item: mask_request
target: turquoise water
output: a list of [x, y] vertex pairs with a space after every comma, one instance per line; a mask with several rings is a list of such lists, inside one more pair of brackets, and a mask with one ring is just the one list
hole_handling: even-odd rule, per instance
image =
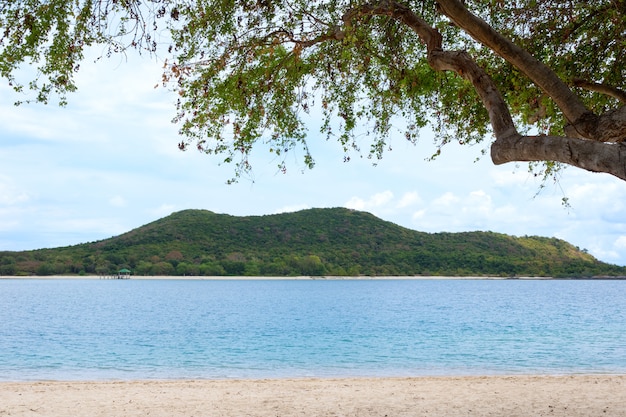
[[626, 373], [626, 281], [424, 280], [287, 281], [63, 280], [0, 280], [0, 380], [73, 379], [252, 378], [326, 376], [402, 376], [535, 373], [554, 374], [583, 373]]

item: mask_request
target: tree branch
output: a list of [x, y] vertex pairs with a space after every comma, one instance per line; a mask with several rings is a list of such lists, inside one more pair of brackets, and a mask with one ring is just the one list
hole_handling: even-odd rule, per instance
[[491, 49], [500, 56], [520, 70], [536, 84], [549, 96], [553, 99], [571, 125], [578, 136], [591, 139], [596, 139], [597, 133], [596, 125], [597, 117], [584, 105], [580, 99], [553, 71], [525, 50], [521, 48], [492, 28], [487, 22], [470, 12], [461, 0], [438, 0], [441, 11], [455, 24], [477, 41]]
[[624, 91], [604, 83], [597, 83], [588, 81], [581, 79], [573, 79], [573, 85], [577, 87], [583, 88], [590, 91], [593, 91], [610, 96], [615, 98], [621, 102], [626, 104], [626, 92]]
[[[485, 22], [467, 11], [459, 0], [440, 1], [445, 13], [454, 16], [453, 22], [476, 38], [486, 38], [485, 44], [522, 69], [554, 99], [574, 125], [573, 134], [568, 137], [546, 136], [523, 136], [518, 133], [507, 105], [491, 77], [464, 51], [445, 51], [442, 47], [442, 38], [438, 31], [405, 6], [392, 0], [383, 0], [354, 8], [344, 15], [344, 23], [348, 26], [360, 18], [371, 15], [386, 15], [403, 22], [415, 32], [426, 45], [428, 63], [434, 69], [440, 71], [453, 71], [472, 83], [487, 110], [496, 139], [491, 148], [491, 157], [495, 164], [519, 161], [556, 161], [594, 172], [605, 172], [626, 181], [626, 144], [623, 132], [626, 125], [626, 106], [622, 107], [598, 117], [585, 107], [577, 96], [548, 68], [526, 52], [498, 34]], [[582, 139], [578, 136], [590, 137], [595, 140]]]
[[548, 160], [560, 162], [594, 172], [608, 173], [626, 181], [626, 143], [609, 143], [557, 136], [518, 136], [505, 139], [498, 139], [492, 144], [491, 151], [492, 162], [497, 165], [517, 161], [544, 161]]
[[453, 71], [472, 83], [488, 112], [491, 124], [496, 138], [514, 136], [519, 136], [516, 129], [507, 105], [490, 76], [464, 51], [444, 51], [442, 47], [442, 37], [440, 33], [406, 6], [391, 0], [383, 0], [378, 2], [363, 5], [347, 12], [343, 19], [346, 25], [350, 25], [358, 18], [371, 15], [382, 15], [389, 16], [402, 22], [414, 31], [427, 46], [427, 58], [430, 66], [437, 71]]
[[353, 9], [348, 10], [343, 17], [343, 21], [346, 26], [350, 27], [354, 21], [361, 17], [376, 15], [389, 16], [395, 18], [408, 26], [420, 37], [427, 47], [428, 51], [437, 49], [441, 49], [442, 38], [439, 32], [407, 7], [393, 0], [382, 0], [373, 3], [365, 4]]
[[482, 101], [489, 114], [490, 122], [496, 139], [519, 135], [515, 126], [509, 110], [497, 87], [489, 75], [464, 51], [449, 51], [435, 50], [429, 53], [428, 60], [432, 68], [441, 71], [453, 71], [461, 76], [471, 82]]

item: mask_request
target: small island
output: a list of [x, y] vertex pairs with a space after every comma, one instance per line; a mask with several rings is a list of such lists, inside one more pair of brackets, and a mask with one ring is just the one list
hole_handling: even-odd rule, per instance
[[260, 216], [234, 216], [203, 210], [184, 210], [115, 237], [95, 242], [66, 247], [15, 252], [0, 252], [0, 276], [104, 276], [125, 277], [155, 276], [344, 277], [434, 276], [519, 278], [524, 277], [580, 278], [616, 278], [626, 276], [626, 268], [601, 262], [588, 253], [560, 239], [536, 236], [517, 237], [491, 232], [428, 233], [411, 230], [383, 220], [365, 212], [341, 208], [327, 208]]

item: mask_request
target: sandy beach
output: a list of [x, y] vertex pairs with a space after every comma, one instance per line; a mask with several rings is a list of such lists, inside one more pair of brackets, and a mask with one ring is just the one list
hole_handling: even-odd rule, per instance
[[430, 416], [445, 417], [478, 416], [569, 416], [626, 416], [626, 375], [577, 375], [573, 376], [516, 376], [320, 379], [222, 380], [125, 381], [77, 382], [46, 381], [36, 382], [0, 382], [0, 416], [69, 416], [76, 417], [117, 416], [231, 416], [236, 417], [251, 416], [266, 417], [289, 416], [362, 416], [373, 417]]

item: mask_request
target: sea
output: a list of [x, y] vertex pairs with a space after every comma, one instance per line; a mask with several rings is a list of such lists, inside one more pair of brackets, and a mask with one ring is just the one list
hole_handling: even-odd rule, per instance
[[1, 279], [0, 284], [0, 381], [67, 380], [218, 379], [330, 377], [376, 377], [532, 374], [626, 374], [626, 281], [604, 280], [359, 279], [341, 280], [193, 280]]

